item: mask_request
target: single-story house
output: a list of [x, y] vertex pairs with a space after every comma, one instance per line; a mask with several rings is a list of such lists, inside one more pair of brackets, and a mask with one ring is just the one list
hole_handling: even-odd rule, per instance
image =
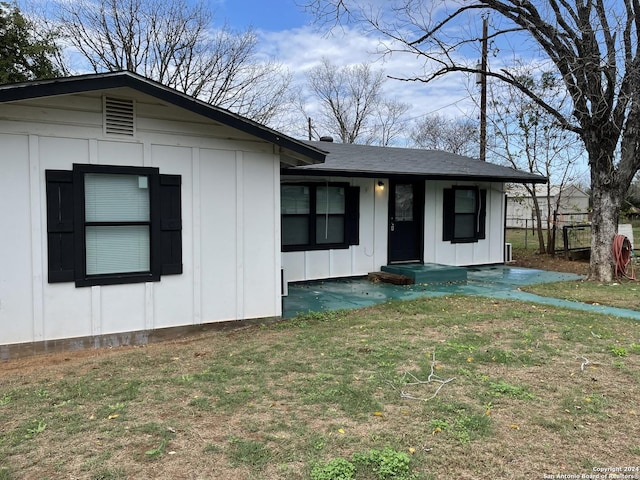
[[5, 228], [0, 240], [0, 359], [53, 349], [145, 343], [153, 333], [228, 321], [281, 317], [283, 282], [366, 274], [392, 262], [435, 262], [456, 265], [501, 263], [504, 259], [505, 182], [545, 182], [545, 178], [443, 152], [300, 141], [129, 72], [113, 72], [0, 86], [0, 221]]
[[282, 237], [282, 264], [287, 280], [294, 281], [364, 275], [390, 263], [419, 262], [463, 266], [503, 263], [505, 259], [505, 182], [544, 183], [546, 178], [486, 162], [441, 151], [320, 142], [305, 142], [328, 153], [325, 162], [303, 166], [283, 168], [281, 181]]
[[[562, 186], [554, 185], [543, 185], [537, 184], [534, 190], [541, 213], [541, 218], [544, 226], [551, 215], [551, 221], [554, 211], [558, 212], [558, 222], [575, 224], [580, 223], [585, 223], [589, 221], [589, 195], [576, 185], [566, 185]], [[512, 228], [525, 228], [533, 226], [535, 218], [533, 198], [530, 191], [520, 184], [507, 185], [507, 217], [506, 226]]]

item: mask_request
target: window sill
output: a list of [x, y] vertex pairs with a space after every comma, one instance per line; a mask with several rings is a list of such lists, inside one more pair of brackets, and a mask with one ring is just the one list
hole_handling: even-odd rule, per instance
[[282, 246], [281, 252], [288, 252], [311, 251], [334, 250], [340, 250], [349, 249], [350, 246], [346, 244], [328, 244], [324, 245], [314, 245], [286, 246]]
[[471, 238], [469, 239], [455, 239], [451, 240], [451, 243], [454, 244], [474, 243], [478, 243], [479, 239], [477, 238]]
[[156, 282], [160, 280], [160, 276], [149, 273], [136, 273], [134, 274], [122, 274], [102, 275], [98, 275], [80, 279], [76, 279], [75, 282], [76, 287], [84, 287], [113, 285], [137, 283]]

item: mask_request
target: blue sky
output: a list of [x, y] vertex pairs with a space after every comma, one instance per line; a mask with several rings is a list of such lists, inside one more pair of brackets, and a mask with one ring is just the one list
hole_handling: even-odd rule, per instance
[[[393, 55], [383, 61], [375, 54], [380, 39], [349, 27], [338, 28], [331, 32], [320, 30], [313, 23], [313, 18], [296, 5], [296, 0], [211, 0], [218, 3], [215, 7], [217, 23], [227, 20], [232, 28], [242, 30], [252, 25], [259, 37], [259, 47], [263, 53], [272, 57], [292, 72], [297, 84], [304, 84], [306, 73], [326, 56], [339, 67], [370, 61], [374, 69], [384, 69], [386, 73], [401, 77], [418, 75], [424, 70], [423, 60], [407, 54]], [[388, 80], [385, 85], [385, 97], [412, 105], [407, 115], [414, 120], [436, 113], [452, 118], [479, 118], [479, 88], [475, 83], [475, 77], [470, 78], [460, 74], [447, 76], [429, 84]], [[522, 58], [533, 54], [525, 45], [491, 44], [490, 68], [497, 69], [519, 57], [526, 63], [533, 60]], [[469, 23], [459, 27], [467, 38], [480, 37], [482, 17], [478, 14], [468, 16]], [[479, 42], [477, 53], [472, 45], [461, 52], [473, 66], [479, 59]], [[314, 116], [314, 105], [312, 101], [305, 106], [309, 115]], [[296, 136], [302, 136], [305, 125], [300, 132], [285, 132]]]
[[[232, 28], [242, 31], [252, 25], [259, 37], [259, 47], [262, 53], [282, 64], [293, 74], [297, 83], [305, 83], [305, 74], [325, 57], [339, 67], [367, 62], [375, 69], [382, 69], [389, 74], [409, 76], [421, 72], [423, 64], [414, 57], [396, 55], [382, 61], [376, 53], [380, 39], [349, 27], [339, 28], [330, 33], [313, 24], [313, 17], [296, 4], [296, 0], [209, 0], [215, 15], [216, 23], [227, 21]], [[409, 117], [416, 118], [436, 112], [452, 117], [475, 115], [475, 106], [464, 80], [449, 78], [427, 85], [417, 82], [403, 82], [388, 80], [385, 86], [385, 97], [413, 105]]]
[[243, 29], [251, 25], [257, 29], [272, 31], [281, 31], [304, 26], [310, 22], [311, 18], [303, 12], [301, 8], [296, 5], [295, 0], [219, 0], [219, 5], [214, 4], [217, 19], [226, 19], [233, 28]]
[[[422, 75], [429, 69], [424, 66], [425, 59], [415, 55], [403, 53], [394, 53], [383, 58], [377, 53], [381, 41], [388, 43], [389, 39], [373, 32], [366, 34], [356, 26], [348, 25], [328, 31], [313, 23], [314, 18], [295, 2], [303, 3], [308, 0], [203, 0], [214, 14], [214, 26], [220, 26], [225, 23], [234, 30], [243, 31], [252, 26], [258, 38], [258, 53], [282, 65], [293, 76], [293, 84], [303, 90], [307, 82], [306, 74], [326, 57], [337, 67], [351, 66], [366, 63], [390, 76], [410, 78]], [[479, 88], [475, 83], [475, 76], [456, 73], [426, 84], [421, 82], [406, 82], [388, 79], [384, 85], [384, 99], [397, 101], [410, 105], [408, 120], [415, 121], [436, 113], [451, 118], [479, 118]], [[490, 68], [496, 70], [533, 51], [524, 44], [499, 44], [500, 49], [491, 49]], [[453, 33], [464, 38], [479, 38], [482, 24], [481, 15], [476, 11], [453, 28]], [[474, 66], [479, 59], [479, 42], [477, 52], [473, 41], [472, 47], [455, 53], [456, 58]], [[299, 138], [307, 137], [307, 121], [298, 123], [297, 119], [283, 132]], [[305, 103], [305, 115], [297, 115], [303, 119], [318, 115], [317, 102], [308, 96]], [[54, 5], [48, 0], [18, 0], [25, 5]], [[366, 2], [384, 8], [390, 5], [390, 0], [366, 0]], [[432, 3], [427, 1], [415, 3], [428, 11]], [[490, 17], [490, 23], [499, 22], [498, 18]], [[527, 58], [524, 63], [531, 63], [533, 58]]]

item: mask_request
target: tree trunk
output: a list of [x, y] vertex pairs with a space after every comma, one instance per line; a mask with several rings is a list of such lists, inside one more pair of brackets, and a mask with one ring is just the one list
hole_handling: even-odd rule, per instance
[[607, 172], [592, 172], [593, 211], [591, 221], [592, 229], [589, 279], [598, 281], [609, 282], [613, 280], [613, 272], [614, 260], [612, 248], [614, 236], [617, 232], [618, 220], [620, 205], [620, 195], [611, 174]]
[[535, 194], [535, 185], [534, 187], [532, 198], [536, 224], [536, 230], [539, 246], [539, 254], [545, 254], [546, 252], [545, 244], [544, 239], [544, 234], [542, 224], [541, 213], [538, 200]]
[[552, 215], [551, 213], [549, 219], [547, 223], [547, 253], [550, 255], [555, 256], [556, 237], [557, 221], [557, 212], [558, 211], [554, 210]]

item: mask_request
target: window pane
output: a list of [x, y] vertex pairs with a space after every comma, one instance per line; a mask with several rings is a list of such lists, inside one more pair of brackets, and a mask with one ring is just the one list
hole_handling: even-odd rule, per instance
[[85, 182], [85, 219], [89, 222], [112, 221], [149, 221], [150, 216], [148, 178], [147, 176], [111, 174], [86, 173], [84, 178]]
[[316, 189], [316, 213], [321, 214], [329, 213], [330, 214], [345, 214], [345, 189], [342, 187], [328, 186], [330, 187], [322, 186], [318, 186]]
[[318, 215], [316, 218], [316, 244], [335, 244], [344, 243], [344, 227], [345, 219], [343, 215]]
[[309, 187], [305, 186], [289, 185], [281, 185], [281, 214], [308, 214], [310, 210], [310, 200]]
[[476, 189], [455, 189], [455, 213], [476, 213]]
[[395, 188], [395, 222], [404, 221], [413, 221], [413, 185], [409, 184], [397, 184]]
[[86, 226], [86, 275], [138, 272], [145, 272], [150, 270], [150, 234], [148, 226]]
[[309, 216], [282, 216], [282, 245], [307, 245], [309, 242]]
[[476, 233], [475, 224], [475, 215], [463, 214], [456, 214], [455, 217], [454, 233], [454, 237], [458, 239], [474, 238]]

